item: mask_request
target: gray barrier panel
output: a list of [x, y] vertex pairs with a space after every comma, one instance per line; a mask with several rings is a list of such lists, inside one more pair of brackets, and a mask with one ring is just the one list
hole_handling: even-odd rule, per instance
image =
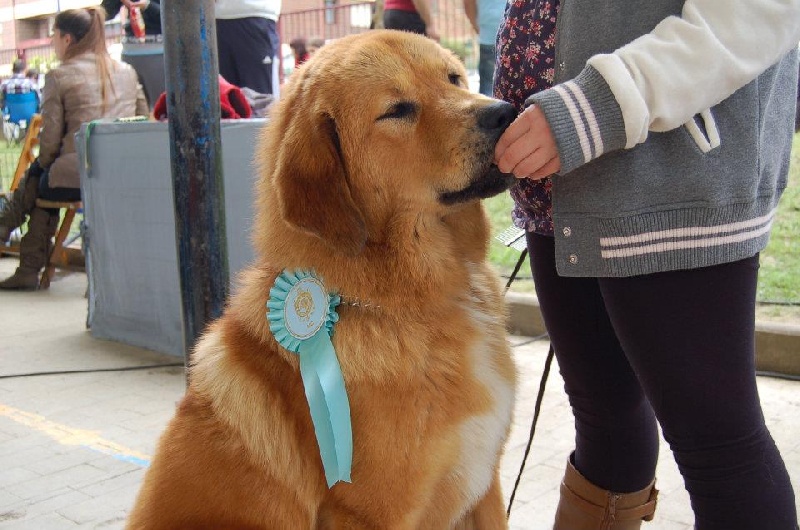
[[[183, 338], [168, 130], [167, 123], [140, 122], [136, 123], [97, 123], [88, 134], [86, 124], [76, 136], [81, 169], [82, 192], [86, 227], [87, 273], [89, 280], [89, 304], [88, 321], [93, 337], [117, 341], [168, 354], [183, 356]], [[230, 276], [234, 282], [238, 272], [250, 262], [253, 256], [250, 239], [253, 211], [255, 172], [252, 161], [259, 132], [265, 120], [229, 120], [221, 123], [226, 225]]]

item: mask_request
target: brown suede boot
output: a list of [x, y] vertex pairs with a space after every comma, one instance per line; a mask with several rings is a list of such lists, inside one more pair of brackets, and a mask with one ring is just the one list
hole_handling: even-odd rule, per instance
[[577, 471], [570, 461], [568, 462], [565, 476], [560, 488], [560, 498], [555, 519], [554, 530], [636, 530], [641, 528], [642, 521], [649, 521], [653, 519], [658, 491], [655, 488], [655, 480], [647, 487], [637, 492], [621, 494], [602, 489], [590, 482]]
[[59, 218], [58, 210], [47, 210], [35, 207], [31, 210], [27, 231], [20, 242], [20, 265], [13, 276], [0, 283], [0, 289], [11, 290], [37, 290], [39, 283], [39, 273], [47, 262], [52, 244], [51, 240], [57, 229]]
[[5, 290], [10, 290], [33, 291], [38, 289], [39, 281], [39, 270], [21, 267], [18, 267], [13, 275], [0, 283], [0, 289]]
[[[39, 177], [26, 177], [21, 180], [17, 189], [5, 200], [4, 200], [0, 209], [0, 242], [6, 242], [9, 238], [11, 232], [25, 222], [26, 217], [35, 206], [35, 202], [38, 194]], [[8, 230], [4, 237], [3, 230]]]

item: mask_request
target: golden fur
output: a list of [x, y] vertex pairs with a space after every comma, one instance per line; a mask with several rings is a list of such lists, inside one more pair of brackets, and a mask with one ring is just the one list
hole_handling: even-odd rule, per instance
[[[485, 215], [477, 198], [501, 192], [510, 182], [490, 167], [495, 142], [511, 117], [507, 106], [466, 90], [466, 73], [457, 58], [427, 38], [395, 31], [374, 31], [328, 44], [292, 76], [262, 136], [258, 152], [260, 175], [254, 236], [257, 253], [255, 265], [244, 273], [224, 315], [211, 325], [195, 349], [188, 391], [162, 438], [128, 522], [128, 529], [506, 529], [507, 525], [497, 470], [511, 421], [516, 376], [506, 339], [504, 306], [495, 275], [485, 261], [489, 235]], [[314, 269], [343, 299], [333, 339], [350, 399], [354, 447], [352, 481], [327, 488], [295, 354], [278, 347], [269, 329], [265, 306], [273, 280], [284, 269]]]

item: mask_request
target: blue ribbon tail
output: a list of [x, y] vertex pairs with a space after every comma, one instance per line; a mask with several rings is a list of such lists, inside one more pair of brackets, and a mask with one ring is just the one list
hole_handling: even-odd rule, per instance
[[299, 350], [301, 374], [319, 447], [327, 483], [330, 488], [338, 481], [351, 482], [352, 455], [353, 451], [352, 431], [349, 402], [339, 362], [327, 331], [323, 328], [311, 338], [301, 342]]

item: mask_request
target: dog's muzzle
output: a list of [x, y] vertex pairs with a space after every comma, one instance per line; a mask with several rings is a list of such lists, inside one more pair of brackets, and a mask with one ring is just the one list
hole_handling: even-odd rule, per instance
[[[442, 192], [439, 196], [440, 203], [449, 205], [492, 197], [510, 188], [517, 179], [511, 174], [502, 173], [496, 165], [491, 163], [486, 171], [472, 180], [466, 188], [455, 191]], [[487, 157], [491, 157], [496, 143], [502, 134], [516, 118], [517, 112], [511, 104], [502, 101], [498, 101], [481, 109], [477, 115], [477, 124], [479, 129], [485, 136], [488, 150]]]

